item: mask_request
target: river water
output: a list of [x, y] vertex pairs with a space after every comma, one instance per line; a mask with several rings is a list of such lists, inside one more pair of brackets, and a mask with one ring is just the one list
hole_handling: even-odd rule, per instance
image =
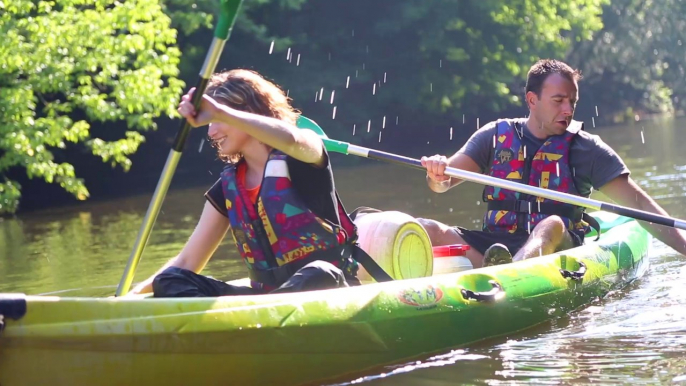
[[[395, 385], [513, 384], [531, 383], [548, 384], [661, 384], [686, 383], [686, 259], [658, 241], [653, 241], [650, 259], [651, 267], [647, 274], [626, 288], [572, 314], [504, 339], [489, 341], [410, 363], [395, 365], [350, 379], [346, 384]], [[0, 220], [0, 292], [21, 292], [29, 294], [55, 294], [89, 296], [108, 296], [114, 293], [151, 196], [145, 195], [103, 202], [95, 202], [25, 214], [17, 218]], [[335, 167], [340, 156], [332, 156], [338, 190], [348, 210], [363, 205], [386, 210], [400, 210], [415, 216], [434, 218], [449, 223], [479, 228], [483, 209], [479, 202], [482, 187], [468, 182], [442, 195], [431, 193], [425, 185], [423, 172], [366, 160], [361, 167]], [[668, 120], [600, 128], [586, 127], [587, 131], [599, 135], [619, 152], [631, 169], [633, 178], [675, 217], [686, 218], [686, 172], [686, 120]], [[140, 280], [153, 272], [178, 252], [191, 233], [202, 208], [204, 187], [172, 190], [168, 195], [135, 277]], [[203, 273], [225, 280], [239, 278], [244, 274], [243, 267], [228, 237]], [[427, 154], [437, 152], [427, 145]], [[455, 142], [453, 152], [461, 145]]]

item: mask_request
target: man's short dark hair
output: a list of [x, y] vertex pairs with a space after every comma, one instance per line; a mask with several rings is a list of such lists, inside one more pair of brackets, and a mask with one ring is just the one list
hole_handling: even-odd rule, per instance
[[530, 91], [535, 93], [540, 99], [540, 96], [543, 84], [549, 75], [554, 74], [559, 74], [571, 81], [578, 81], [582, 79], [582, 75], [578, 69], [574, 69], [564, 62], [553, 59], [542, 59], [535, 63], [530, 69], [528, 73], [525, 91], [525, 95]]

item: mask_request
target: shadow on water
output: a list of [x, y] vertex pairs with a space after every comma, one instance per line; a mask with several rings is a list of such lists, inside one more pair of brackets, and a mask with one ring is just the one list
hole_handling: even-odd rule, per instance
[[[403, 385], [494, 384], [512, 383], [573, 384], [645, 384], [686, 382], [686, 280], [683, 258], [656, 240], [651, 257], [651, 271], [630, 287], [573, 314], [506, 338], [484, 342], [466, 349], [455, 350], [418, 361], [385, 368], [373, 373], [340, 381], [344, 384], [358, 383]], [[17, 219], [0, 220], [0, 292], [49, 293], [63, 295], [110, 296], [118, 283], [149, 202], [150, 194], [105, 202], [96, 202], [26, 214]], [[470, 183], [461, 185], [447, 194], [438, 195], [427, 190], [423, 172], [366, 160], [360, 167], [348, 168], [336, 167], [342, 156], [332, 155], [337, 186], [348, 210], [364, 205], [387, 210], [400, 210], [415, 216], [433, 218], [447, 223], [480, 228], [483, 209], [480, 201], [482, 186]], [[675, 217], [685, 218], [686, 174], [686, 131], [680, 128], [686, 121], [671, 121], [666, 123], [610, 127], [599, 130], [588, 128], [617, 150], [631, 168], [633, 178]], [[145, 278], [178, 252], [192, 232], [204, 203], [203, 194], [206, 186], [171, 191], [165, 202], [137, 272], [136, 281]], [[244, 276], [244, 268], [228, 236], [204, 272], [224, 281]], [[428, 149], [427, 153], [433, 154], [442, 149]], [[456, 142], [454, 148], [441, 150], [452, 152], [459, 146]]]

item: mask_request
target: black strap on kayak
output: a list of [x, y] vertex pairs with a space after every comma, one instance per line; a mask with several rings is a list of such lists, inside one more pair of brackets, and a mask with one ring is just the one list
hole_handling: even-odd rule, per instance
[[332, 263], [339, 262], [340, 265], [347, 264], [351, 258], [359, 262], [372, 277], [378, 282], [392, 281], [394, 279], [387, 273], [362, 249], [357, 245], [346, 244], [330, 250], [316, 252], [305, 258], [277, 267], [264, 270], [250, 269], [248, 275], [251, 280], [272, 287], [279, 287], [291, 277], [300, 269], [312, 262], [320, 260]]
[[0, 331], [2, 331], [4, 327], [4, 318], [7, 318], [17, 320], [23, 317], [27, 311], [27, 302], [24, 294], [0, 294]]
[[488, 211], [510, 211], [519, 213], [534, 214], [556, 215], [568, 218], [575, 222], [582, 220], [588, 223], [590, 227], [596, 230], [599, 238], [601, 233], [600, 225], [596, 219], [586, 213], [584, 208], [579, 207], [567, 204], [559, 204], [547, 202], [542, 203], [525, 200], [497, 200], [488, 202]]
[[598, 221], [593, 217], [588, 214], [588, 213], [584, 212], [582, 216], [582, 220], [586, 222], [590, 225], [590, 227], [596, 230], [597, 234], [595, 241], [599, 240], [601, 233], [602, 233], [600, 225]]

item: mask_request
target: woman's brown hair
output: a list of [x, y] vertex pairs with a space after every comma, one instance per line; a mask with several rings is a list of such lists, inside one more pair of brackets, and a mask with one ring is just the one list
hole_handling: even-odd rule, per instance
[[[209, 81], [206, 93], [218, 102], [235, 109], [278, 119], [294, 125], [300, 113], [290, 105], [290, 101], [281, 88], [255, 71], [243, 69], [235, 69], [214, 74]], [[242, 158], [242, 154], [220, 155], [223, 160], [233, 163], [237, 163]]]

